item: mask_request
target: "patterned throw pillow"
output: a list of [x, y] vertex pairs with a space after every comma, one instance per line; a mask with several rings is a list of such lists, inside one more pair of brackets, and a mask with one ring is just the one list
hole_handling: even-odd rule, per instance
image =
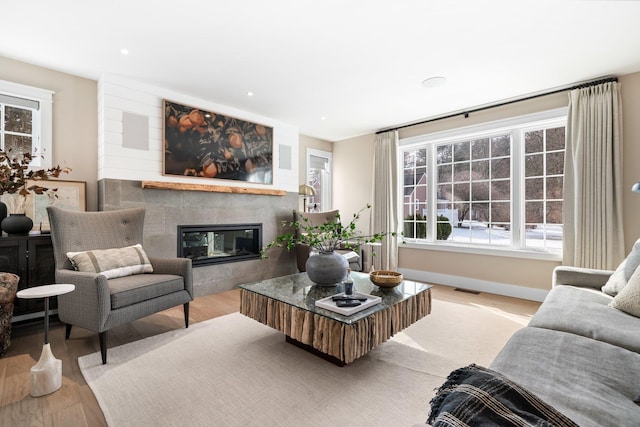
[[636, 317], [640, 317], [640, 269], [637, 269], [631, 277], [624, 288], [616, 295], [609, 305], [612, 307], [625, 312]]
[[143, 273], [153, 273], [153, 268], [144, 250], [140, 244], [127, 247], [101, 250], [96, 250], [80, 252], [68, 252], [67, 255], [76, 270], [83, 272], [89, 272], [102, 274], [108, 278], [108, 279]]

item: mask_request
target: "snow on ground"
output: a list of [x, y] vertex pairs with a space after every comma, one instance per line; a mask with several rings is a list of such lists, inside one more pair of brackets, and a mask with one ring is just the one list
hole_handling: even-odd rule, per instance
[[[511, 231], [499, 226], [492, 226], [490, 229], [487, 224], [479, 221], [464, 221], [461, 227], [453, 227], [452, 232], [448, 240], [453, 242], [466, 243], [500, 245], [509, 246], [511, 243]], [[562, 225], [549, 225], [545, 226], [538, 226], [532, 229], [527, 229], [525, 234], [527, 247], [537, 248], [558, 249], [562, 249]]]

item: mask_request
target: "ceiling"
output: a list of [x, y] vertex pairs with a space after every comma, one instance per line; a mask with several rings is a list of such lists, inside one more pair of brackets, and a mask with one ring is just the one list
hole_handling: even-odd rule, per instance
[[[376, 0], [193, 0], [189, 2], [138, 0], [70, 0], [3, 1], [0, 55], [96, 80], [104, 73], [120, 75], [261, 115], [298, 127], [302, 134], [333, 141], [370, 133], [376, 130], [561, 87], [596, 78], [640, 71], [640, 1], [582, 1], [538, 0], [534, 1]], [[427, 89], [420, 82], [435, 75], [447, 77], [445, 86]]]

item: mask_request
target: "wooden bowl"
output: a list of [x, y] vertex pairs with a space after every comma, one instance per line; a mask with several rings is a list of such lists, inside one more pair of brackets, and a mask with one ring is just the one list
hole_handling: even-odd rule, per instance
[[370, 272], [370, 280], [376, 285], [382, 288], [392, 288], [398, 286], [403, 280], [403, 274], [394, 271], [382, 270]]

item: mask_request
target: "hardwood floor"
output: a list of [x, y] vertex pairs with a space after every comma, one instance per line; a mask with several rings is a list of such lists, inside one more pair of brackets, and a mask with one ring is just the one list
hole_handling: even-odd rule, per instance
[[[78, 357], [99, 351], [98, 335], [77, 327], [73, 329], [69, 340], [64, 340], [65, 328], [60, 322], [52, 321], [50, 328], [50, 340], [53, 354], [63, 361], [63, 375], [62, 388], [51, 395], [35, 398], [30, 397], [30, 369], [40, 357], [43, 339], [43, 321], [13, 327], [12, 344], [7, 354], [0, 359], [0, 426], [62, 426], [66, 427], [85, 426], [96, 427], [107, 426], [103, 414], [91, 390], [84, 380], [78, 365]], [[483, 293], [478, 295], [455, 291], [449, 287], [436, 285], [432, 290], [434, 304], [452, 303], [477, 306], [498, 313], [500, 317], [514, 319], [523, 327], [541, 304], [535, 302]], [[182, 305], [130, 323], [109, 331], [109, 348], [184, 327]], [[190, 320], [192, 324], [239, 311], [240, 290], [233, 290], [221, 293], [198, 297], [191, 303]], [[448, 346], [444, 353], [455, 352], [456, 343], [444, 338], [442, 344]], [[464, 325], [465, 318], [460, 318], [457, 327], [466, 330], [480, 325]], [[456, 332], [446, 329], [447, 319], [442, 325], [443, 337]], [[481, 325], [486, 328], [501, 328], [500, 324]], [[432, 311], [433, 321], [437, 317]]]
[[[107, 425], [101, 410], [92, 392], [86, 383], [78, 365], [78, 357], [99, 351], [98, 335], [80, 328], [73, 328], [70, 339], [65, 341], [65, 326], [52, 318], [49, 339], [53, 354], [63, 362], [63, 376], [61, 389], [49, 395], [37, 398], [30, 397], [30, 369], [39, 359], [44, 337], [43, 322], [34, 322], [22, 325], [13, 325], [10, 350], [0, 359], [0, 426], [97, 427]], [[185, 327], [182, 305], [110, 330], [108, 336], [109, 348], [150, 336]], [[239, 311], [239, 289], [221, 293], [198, 297], [190, 305], [190, 323], [192, 324]]]

